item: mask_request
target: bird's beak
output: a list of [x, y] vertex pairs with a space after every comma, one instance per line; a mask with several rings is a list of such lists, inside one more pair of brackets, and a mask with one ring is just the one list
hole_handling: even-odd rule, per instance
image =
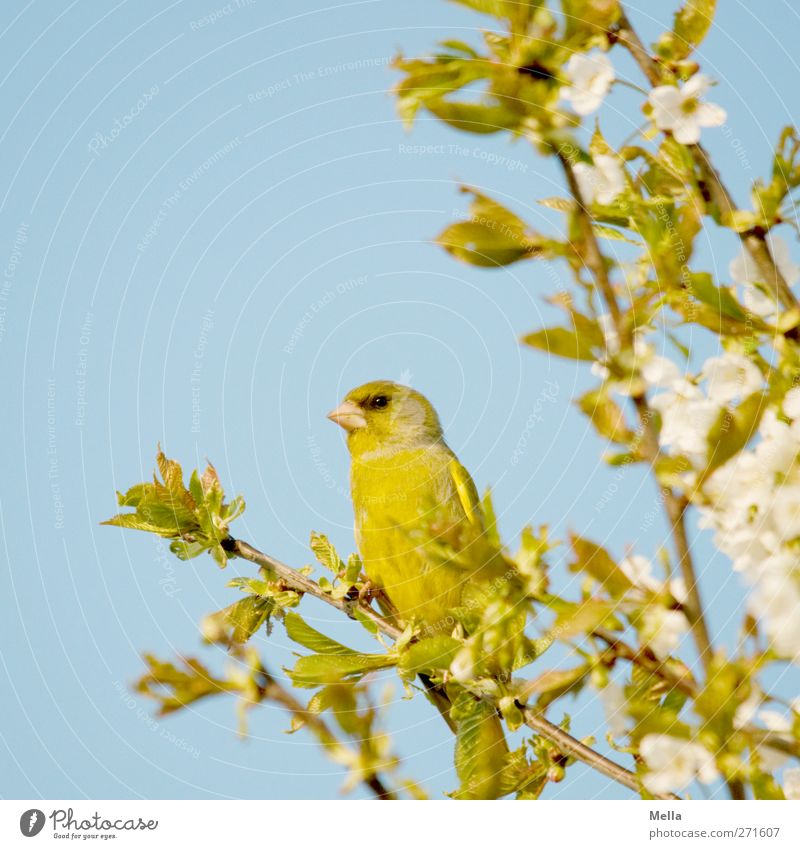
[[362, 409], [357, 405], [350, 401], [344, 401], [336, 408], [327, 414], [327, 418], [338, 424], [348, 432], [366, 426], [366, 421]]

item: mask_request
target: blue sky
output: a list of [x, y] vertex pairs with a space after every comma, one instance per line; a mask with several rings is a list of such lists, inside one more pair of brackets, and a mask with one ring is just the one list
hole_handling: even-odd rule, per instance
[[[308, 531], [325, 531], [345, 553], [353, 548], [345, 445], [325, 414], [350, 387], [377, 377], [403, 379], [429, 395], [441, 414], [449, 440], [482, 488], [493, 484], [502, 532], [511, 541], [526, 522], [551, 524], [557, 537], [577, 528], [621, 555], [628, 545], [650, 556], [666, 541], [652, 483], [638, 469], [619, 474], [598, 461], [603, 447], [570, 402], [592, 380], [584, 368], [519, 347], [519, 334], [554, 321], [544, 297], [569, 280], [561, 268], [529, 263], [490, 273], [457, 264], [430, 240], [466, 207], [458, 180], [480, 187], [554, 233], [560, 221], [535, 201], [563, 192], [555, 169], [523, 145], [492, 136], [465, 136], [424, 117], [409, 136], [398, 123], [388, 89], [396, 77], [387, 64], [399, 49], [411, 55], [450, 35], [474, 39], [480, 18], [452, 4], [427, 0], [352, 2], [140, 2], [51, 4], [10, 0], [0, 41], [0, 85], [5, 119], [0, 137], [0, 262], [4, 270], [0, 356], [4, 404], [0, 562], [2, 797], [188, 797], [335, 797], [341, 774], [303, 734], [285, 736], [286, 717], [271, 706], [251, 714], [251, 738], [240, 741], [231, 700], [208, 701], [168, 720], [153, 720], [148, 703], [126, 689], [142, 670], [140, 652], [198, 654], [214, 668], [226, 663], [223, 652], [200, 646], [197, 621], [236, 598], [225, 582], [248, 566], [236, 563], [223, 575], [208, 557], [180, 564], [154, 538], [97, 525], [115, 511], [114, 493], [150, 475], [158, 442], [187, 469], [212, 459], [228, 492], [244, 494], [249, 508], [234, 533], [293, 565], [309, 563]], [[712, 96], [730, 112], [728, 125], [703, 137], [738, 199], [755, 176], [767, 173], [771, 146], [797, 110], [796, 67], [790, 51], [800, 37], [797, 12], [785, 1], [758, 10], [728, 1], [700, 54], [705, 70], [720, 81]], [[392, 721], [405, 770], [436, 796], [454, 787], [451, 738], [423, 700], [403, 701], [396, 682]], [[726, 560], [694, 534], [712, 628], [731, 646], [743, 593]], [[641, 124], [638, 93], [619, 88], [602, 114], [606, 136], [620, 142]], [[626, 793], [579, 765], [549, 795], [556, 798], [612, 798]], [[724, 275], [737, 246], [730, 234], [711, 231], [700, 239], [695, 266]], [[669, 21], [672, 4], [639, 1], [628, 5], [634, 22], [651, 38]], [[303, 605], [309, 621], [343, 640], [366, 645], [353, 627], [312, 601]], [[579, 737], [599, 731], [601, 713], [591, 697], [567, 705]], [[279, 628], [262, 645], [273, 670], [292, 663], [291, 648]], [[637, 70], [614, 50], [619, 75], [641, 84]], [[689, 340], [700, 354], [712, 350], [713, 340], [699, 332]], [[556, 590], [577, 591], [557, 565]], [[796, 676], [781, 686], [794, 696]]]

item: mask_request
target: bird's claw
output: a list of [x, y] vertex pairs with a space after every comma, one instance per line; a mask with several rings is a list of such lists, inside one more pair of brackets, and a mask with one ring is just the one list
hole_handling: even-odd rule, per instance
[[371, 580], [366, 580], [362, 585], [358, 592], [358, 599], [360, 603], [369, 606], [376, 597], [380, 593], [380, 589], [372, 584]]

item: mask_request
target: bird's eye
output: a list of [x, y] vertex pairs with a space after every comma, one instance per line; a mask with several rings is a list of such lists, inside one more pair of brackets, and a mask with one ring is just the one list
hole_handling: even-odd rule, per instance
[[371, 407], [378, 409], [382, 409], [388, 406], [389, 400], [387, 396], [383, 395], [379, 395], [372, 399], [371, 403]]

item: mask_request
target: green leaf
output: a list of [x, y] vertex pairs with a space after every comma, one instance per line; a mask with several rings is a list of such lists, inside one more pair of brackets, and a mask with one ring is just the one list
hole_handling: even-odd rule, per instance
[[190, 489], [184, 488], [181, 465], [166, 457], [159, 447], [157, 455], [157, 464], [162, 480], [154, 476], [153, 483], [141, 483], [132, 487], [124, 494], [117, 493], [119, 506], [135, 508], [133, 513], [120, 513], [101, 524], [106, 524], [150, 532], [174, 540], [169, 549], [181, 559], [190, 559], [208, 550], [221, 567], [227, 565], [227, 554], [220, 544], [228, 535], [228, 525], [245, 510], [245, 504], [241, 497], [236, 498], [229, 504], [224, 503], [224, 494], [214, 467], [209, 463], [201, 478], [195, 470], [190, 476]]
[[195, 558], [208, 549], [203, 543], [193, 542], [187, 542], [183, 540], [174, 540], [169, 547], [171, 552], [177, 556], [181, 560], [187, 560]]
[[508, 755], [503, 773], [502, 788], [502, 795], [517, 793], [516, 798], [532, 800], [538, 799], [547, 783], [547, 768], [540, 760], [530, 762], [527, 757], [528, 746], [524, 743], [522, 746]]
[[523, 691], [524, 697], [523, 701], [527, 702], [531, 696], [537, 695], [537, 706], [542, 709], [571, 691], [575, 696], [582, 689], [591, 671], [591, 667], [585, 663], [574, 668], [565, 670], [555, 669], [548, 670], [532, 681], [526, 684]]
[[550, 633], [555, 639], [564, 640], [590, 633], [602, 625], [617, 630], [619, 625], [614, 616], [618, 603], [594, 599], [588, 599], [561, 612], [557, 617]]
[[615, 228], [606, 225], [593, 222], [593, 229], [600, 238], [616, 241], [622, 241], [638, 247], [642, 246], [641, 242], [631, 238]]
[[457, 727], [456, 737], [455, 766], [461, 785], [454, 797], [464, 799], [487, 799], [498, 797], [502, 784], [502, 775], [508, 753], [498, 715], [494, 706], [476, 698], [466, 691], [460, 691], [452, 703], [451, 716]]
[[351, 553], [348, 558], [344, 581], [351, 586], [353, 585], [360, 579], [363, 568], [363, 564], [359, 556], [355, 553]]
[[204, 697], [228, 691], [228, 682], [213, 677], [206, 667], [194, 658], [182, 658], [183, 668], [179, 668], [171, 663], [161, 661], [148, 653], [144, 657], [149, 671], [139, 679], [136, 685], [137, 691], [158, 701], [160, 705], [159, 714], [164, 715], [174, 712]]
[[502, 549], [502, 543], [497, 526], [497, 518], [493, 503], [491, 487], [487, 487], [481, 500], [481, 509], [484, 519], [484, 537], [490, 548], [498, 550]]
[[428, 100], [425, 104], [429, 111], [441, 120], [459, 130], [476, 134], [492, 134], [505, 130], [516, 131], [523, 115], [503, 104], [462, 102], [437, 98]]
[[569, 45], [591, 46], [593, 44], [606, 48], [608, 44], [606, 32], [611, 30], [619, 15], [619, 5], [617, 0], [560, 0], [565, 20], [564, 42]]
[[295, 686], [306, 688], [347, 681], [352, 682], [358, 680], [370, 671], [396, 666], [396, 660], [388, 655], [364, 655], [354, 654], [337, 654], [311, 655], [298, 658], [294, 668], [286, 671]]
[[634, 433], [628, 429], [623, 411], [609, 396], [602, 388], [587, 392], [578, 399], [577, 404], [582, 411], [590, 420], [599, 434], [612, 441], [627, 445], [633, 441]]
[[608, 144], [601, 132], [599, 126], [599, 122], [597, 122], [589, 146], [589, 152], [592, 157], [595, 157], [599, 155], [614, 155], [614, 151]]
[[439, 635], [411, 643], [405, 651], [401, 653], [398, 668], [401, 675], [407, 679], [411, 679], [421, 672], [431, 672], [449, 669], [451, 663], [462, 644], [458, 640], [446, 635]]
[[715, 286], [711, 275], [705, 271], [698, 273], [691, 273], [688, 286], [689, 291], [698, 301], [714, 308], [722, 315], [738, 321], [747, 321], [747, 315], [729, 289]]
[[735, 410], [723, 409], [708, 434], [708, 444], [707, 465], [703, 474], [704, 478], [712, 471], [722, 465], [744, 448], [755, 434], [762, 416], [766, 410], [768, 398], [765, 392], [757, 391], [741, 402]]
[[319, 563], [327, 568], [336, 575], [344, 571], [345, 567], [335, 548], [325, 535], [312, 530], [310, 538], [310, 546]]
[[451, 1], [472, 9], [475, 11], [498, 18], [502, 18], [506, 16], [511, 12], [511, 7], [515, 4], [507, 0], [451, 0]]
[[546, 351], [551, 354], [566, 358], [584, 361], [594, 361], [596, 357], [590, 342], [583, 334], [561, 327], [552, 327], [543, 329], [523, 336], [521, 340], [523, 344]]
[[238, 644], [244, 644], [254, 635], [259, 628], [267, 622], [275, 606], [273, 599], [250, 595], [215, 613], [206, 616], [203, 621], [202, 630], [207, 639], [213, 642], [227, 641]]
[[287, 613], [284, 622], [288, 636], [294, 641], [318, 654], [329, 655], [356, 655], [355, 651], [335, 641], [308, 625], [299, 614]]
[[462, 186], [461, 190], [472, 195], [470, 206], [470, 219], [453, 224], [444, 229], [435, 241], [459, 260], [481, 267], [497, 267], [539, 255], [544, 252], [544, 241], [536, 234], [529, 234], [523, 221], [511, 211], [492, 199], [471, 188]]
[[485, 76], [490, 66], [488, 62], [467, 58], [442, 55], [429, 59], [397, 59], [394, 66], [407, 74], [395, 87], [398, 111], [405, 125], [409, 126], [413, 121], [419, 109], [441, 99], [443, 95], [457, 90], [468, 84]]
[[470, 58], [478, 59], [479, 55], [471, 45], [464, 41], [453, 39], [448, 39], [438, 42], [441, 46], [448, 50], [458, 54], [462, 54]]
[[240, 589], [241, 591], [256, 595], [264, 596], [271, 593], [270, 585], [264, 580], [257, 578], [237, 577], [228, 582], [227, 586]]
[[574, 202], [570, 199], [559, 197], [549, 197], [538, 200], [537, 202], [541, 205], [554, 210], [565, 213], [573, 212], [574, 206]]
[[682, 60], [689, 56], [703, 40], [707, 34], [712, 24], [716, 8], [716, 0], [685, 0], [684, 4], [675, 14], [672, 32], [663, 34], [655, 46], [657, 52], [661, 56], [672, 61]]
[[530, 256], [530, 248], [524, 240], [515, 240], [507, 235], [496, 231], [484, 222], [459, 222], [444, 229], [436, 238], [436, 242], [456, 258], [469, 264], [482, 267], [496, 267], [510, 264]]
[[585, 572], [593, 577], [601, 586], [609, 591], [613, 596], [619, 596], [631, 589], [632, 583], [625, 573], [619, 568], [604, 548], [590, 541], [571, 533], [571, 543], [576, 559], [569, 567], [572, 572]]
[[679, 714], [688, 699], [688, 695], [679, 689], [675, 688], [669, 691], [663, 700], [662, 705], [663, 710]]
[[753, 789], [753, 795], [756, 800], [764, 799], [769, 800], [785, 800], [785, 795], [782, 789], [771, 774], [758, 768], [757, 760], [757, 754], [753, 754], [751, 761], [753, 762], [751, 768], [751, 785]]

